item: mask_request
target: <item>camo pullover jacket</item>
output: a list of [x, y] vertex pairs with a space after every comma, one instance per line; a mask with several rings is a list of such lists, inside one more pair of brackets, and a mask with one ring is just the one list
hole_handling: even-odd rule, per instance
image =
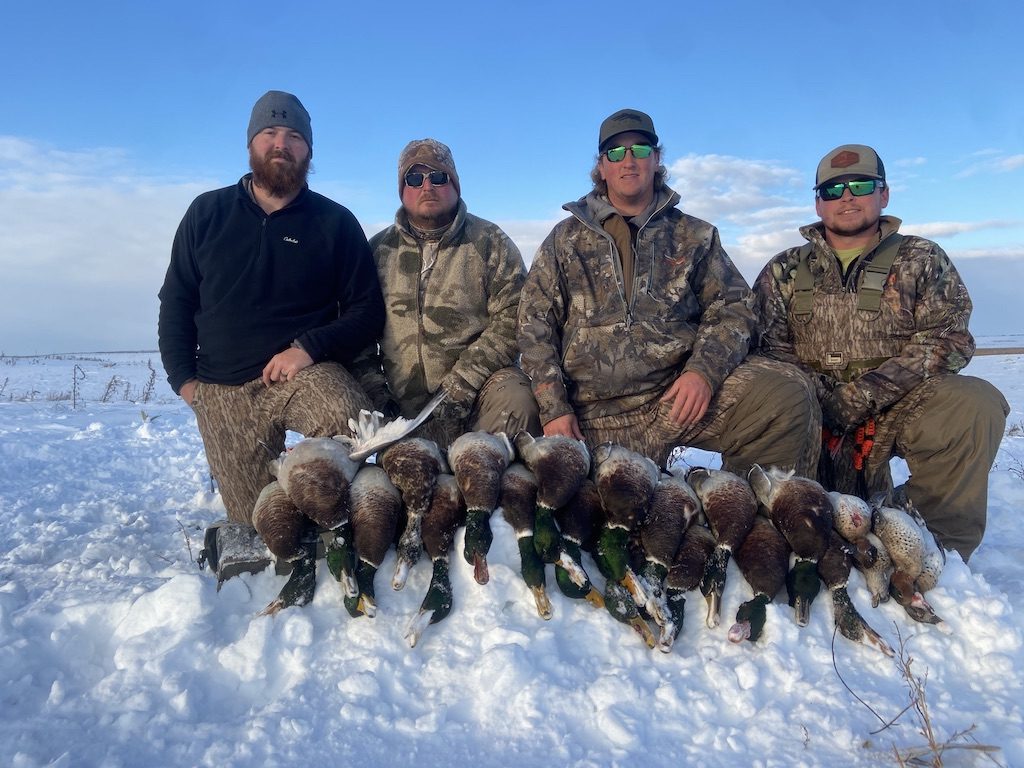
[[[844, 279], [836, 254], [826, 242], [822, 222], [802, 227], [799, 233], [815, 246], [808, 260], [815, 287], [811, 314], [798, 317], [793, 310], [794, 285], [801, 248], [793, 247], [775, 256], [764, 268], [754, 284], [762, 330], [761, 351], [769, 357], [800, 365], [815, 381], [826, 424], [846, 431], [888, 408], [929, 377], [957, 373], [970, 361], [976, 346], [967, 326], [973, 306], [966, 288], [948, 256], [936, 243], [916, 236], [904, 236], [882, 290], [878, 312], [858, 308], [856, 292], [863, 266], [876, 255], [878, 242], [853, 263]], [[899, 228], [900, 219], [883, 215], [880, 220], [879, 242]]]
[[716, 228], [677, 209], [679, 195], [666, 187], [659, 191], [653, 208], [629, 221], [635, 228], [634, 278], [630, 295], [625, 295], [621, 261], [615, 242], [600, 224], [616, 212], [606, 199], [593, 193], [563, 207], [573, 215], [559, 223], [541, 245], [528, 275], [519, 312], [519, 341], [524, 371], [531, 377], [543, 424], [571, 412], [583, 420], [626, 413], [655, 401], [683, 371], [695, 371], [709, 383], [713, 392], [746, 355], [755, 325], [751, 290], [722, 248]]
[[468, 213], [464, 200], [459, 201], [456, 217], [438, 243], [434, 264], [424, 263], [424, 249], [412, 232], [405, 209], [399, 209], [395, 223], [369, 240], [384, 295], [387, 320], [378, 344], [363, 352], [356, 364], [356, 375], [378, 409], [392, 397], [406, 417], [413, 417], [441, 386], [453, 401], [468, 411], [487, 378], [500, 369], [514, 364], [516, 356], [516, 315], [526, 270], [518, 248], [497, 225]]

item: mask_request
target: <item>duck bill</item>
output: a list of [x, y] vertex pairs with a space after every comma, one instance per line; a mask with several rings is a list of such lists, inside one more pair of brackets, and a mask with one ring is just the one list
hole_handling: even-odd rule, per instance
[[489, 575], [488, 564], [485, 555], [479, 552], [474, 555], [473, 564], [474, 578], [477, 583], [481, 585], [486, 585], [489, 580]]
[[412, 648], [416, 647], [423, 633], [430, 624], [433, 623], [433, 610], [429, 610], [421, 609], [409, 624], [403, 636]]
[[396, 568], [392, 580], [392, 587], [395, 591], [399, 591], [403, 589], [405, 585], [413, 563], [404, 557], [400, 555], [396, 564]]

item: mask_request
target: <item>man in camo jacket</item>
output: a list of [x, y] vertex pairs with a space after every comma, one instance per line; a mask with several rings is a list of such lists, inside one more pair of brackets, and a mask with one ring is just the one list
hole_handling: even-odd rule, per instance
[[526, 376], [515, 366], [517, 355], [515, 322], [526, 269], [517, 246], [497, 225], [469, 213], [461, 195], [460, 181], [449, 147], [431, 138], [409, 142], [399, 157], [398, 189], [402, 204], [392, 225], [369, 240], [385, 299], [387, 318], [381, 337], [359, 359], [356, 374], [377, 408], [390, 415], [415, 416], [440, 388], [448, 395], [419, 434], [435, 439], [444, 447], [466, 430], [505, 431], [511, 437], [521, 429], [540, 434], [537, 410]]
[[528, 275], [519, 310], [519, 338], [523, 369], [530, 375], [545, 432], [584, 439], [591, 447], [610, 440], [664, 463], [673, 447], [683, 444], [721, 452], [725, 468], [744, 473], [754, 462], [813, 472], [820, 447], [820, 413], [808, 378], [794, 366], [747, 355], [755, 326], [751, 290], [722, 248], [716, 228], [677, 209], [680, 196], [667, 186], [658, 138], [649, 115], [626, 108], [608, 117], [600, 126], [597, 161], [591, 175], [595, 187], [588, 195], [563, 207], [572, 215], [558, 224], [541, 245]]
[[1002, 437], [1008, 406], [1001, 393], [986, 381], [956, 374], [970, 361], [976, 346], [967, 326], [973, 305], [964, 284], [947, 255], [936, 243], [914, 235], [899, 236], [900, 218], [880, 215], [890, 199], [884, 166], [874, 149], [863, 145], [843, 145], [829, 152], [819, 163], [815, 182], [817, 222], [799, 229], [809, 244], [784, 250], [766, 265], [754, 285], [763, 329], [761, 344], [764, 354], [800, 365], [814, 377], [826, 429], [819, 478], [832, 489], [864, 495], [893, 490], [888, 461], [893, 454], [906, 459], [912, 476], [896, 495], [914, 503], [945, 548], [957, 550], [966, 561], [982, 540], [986, 523], [988, 473]]

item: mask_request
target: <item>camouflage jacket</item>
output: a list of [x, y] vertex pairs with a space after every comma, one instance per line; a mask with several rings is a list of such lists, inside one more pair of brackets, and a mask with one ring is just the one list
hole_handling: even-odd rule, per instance
[[573, 215], [559, 223], [541, 245], [529, 272], [519, 311], [519, 341], [524, 371], [531, 377], [543, 424], [570, 412], [587, 419], [628, 412], [656, 400], [683, 371], [695, 371], [709, 383], [713, 392], [747, 354], [755, 323], [751, 290], [722, 248], [716, 228], [677, 209], [679, 195], [665, 187], [659, 192], [652, 212], [631, 219], [637, 227], [632, 295], [624, 295], [621, 260], [614, 242], [601, 224], [614, 210], [606, 199], [593, 194], [563, 207]]
[[[877, 245], [865, 252], [851, 266], [845, 279], [834, 251], [827, 244], [821, 222], [800, 228], [800, 232], [814, 247], [808, 262], [815, 286], [811, 314], [797, 317], [793, 307], [794, 286], [801, 249], [795, 246], [777, 255], [765, 266], [754, 284], [762, 329], [761, 348], [765, 355], [801, 365], [815, 380], [826, 425], [847, 431], [902, 399], [908, 392], [932, 375], [956, 373], [969, 362], [976, 346], [967, 326], [973, 305], [961, 278], [943, 250], [934, 242], [915, 236], [904, 236], [883, 288], [878, 311], [857, 308], [857, 288], [863, 267], [877, 252]], [[879, 241], [898, 230], [901, 220], [885, 215], [880, 220]]]
[[382, 408], [391, 397], [406, 417], [414, 416], [441, 386], [464, 413], [469, 411], [483, 382], [498, 369], [514, 364], [517, 353], [515, 334], [516, 313], [526, 270], [518, 248], [497, 225], [468, 213], [464, 202], [460, 199], [455, 220], [441, 238], [435, 263], [425, 276], [421, 244], [412, 233], [404, 208], [397, 212], [396, 223], [374, 236], [370, 241], [386, 305], [386, 321], [380, 340], [362, 353], [354, 366], [354, 373], [377, 407]]

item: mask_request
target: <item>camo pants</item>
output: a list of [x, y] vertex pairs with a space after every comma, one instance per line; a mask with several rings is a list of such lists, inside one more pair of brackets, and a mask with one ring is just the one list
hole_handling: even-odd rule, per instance
[[494, 433], [505, 432], [511, 440], [520, 431], [526, 431], [535, 436], [543, 435], [538, 407], [533, 395], [529, 378], [517, 367], [507, 367], [498, 370], [486, 380], [478, 393], [472, 411], [466, 419], [461, 421], [432, 418], [416, 431], [415, 435], [434, 440], [444, 450], [457, 437], [467, 431], [481, 430]]
[[268, 463], [284, 450], [287, 429], [309, 437], [323, 437], [350, 433], [347, 419], [357, 417], [360, 409], [372, 407], [369, 399], [350, 374], [339, 363], [325, 362], [306, 367], [290, 381], [273, 383], [268, 388], [260, 378], [235, 386], [198, 382], [192, 404], [212, 474], [216, 480], [230, 520], [251, 525], [253, 507], [260, 491], [273, 479]]
[[986, 527], [989, 472], [1001, 440], [1009, 407], [1001, 393], [988, 382], [974, 377], [958, 375], [942, 375], [929, 378], [876, 418], [875, 440], [867, 459], [862, 478], [853, 468], [854, 441], [847, 435], [834, 459], [824, 451], [819, 468], [819, 478], [826, 487], [848, 493], [859, 493], [865, 496], [893, 492], [889, 460], [893, 455], [906, 459], [911, 475], [901, 491], [917, 508], [945, 548], [959, 551], [965, 562], [981, 542]]
[[675, 446], [689, 446], [722, 453], [724, 469], [744, 475], [754, 463], [794, 470], [799, 474], [813, 476], [820, 451], [821, 415], [811, 381], [794, 365], [751, 355], [733, 371], [714, 395], [703, 418], [683, 431], [668, 419], [672, 404], [655, 401], [631, 412], [580, 421], [580, 427], [590, 449], [603, 442], [611, 441], [650, 457], [663, 467], [670, 452]]

